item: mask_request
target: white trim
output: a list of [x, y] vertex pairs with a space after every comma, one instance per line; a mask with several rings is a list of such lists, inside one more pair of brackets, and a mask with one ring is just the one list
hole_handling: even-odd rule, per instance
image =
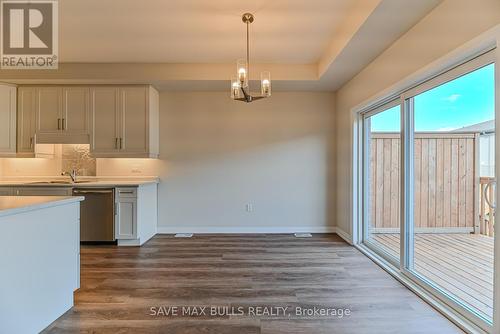
[[[500, 333], [500, 237], [497, 235], [494, 239], [494, 294], [493, 333]], [[497, 132], [500, 128], [500, 50], [497, 48], [496, 56], [495, 75], [495, 83], [496, 81], [495, 90], [495, 127]], [[500, 135], [495, 135], [495, 173], [498, 179], [500, 175]], [[500, 48], [500, 28], [496, 36], [496, 45]], [[500, 194], [499, 196], [500, 191], [496, 190], [496, 203], [499, 203]]]
[[353, 245], [353, 241], [350, 235], [346, 232], [340, 228], [338, 227], [336, 227], [335, 232], [336, 234], [349, 244], [352, 245]]
[[459, 327], [468, 333], [476, 334], [477, 333], [487, 333], [466, 318], [456, 312], [447, 305], [430, 293], [416, 284], [410, 279], [400, 272], [398, 268], [395, 267], [390, 263], [367, 247], [361, 244], [354, 246], [365, 255], [396, 279], [410, 290], [413, 292]]
[[141, 241], [138, 239], [119, 239], [117, 243], [119, 247], [120, 246], [130, 246], [134, 247], [136, 246], [140, 246], [144, 243], [141, 244]]
[[335, 226], [313, 227], [235, 227], [198, 226], [197, 226], [158, 226], [157, 231], [158, 234], [194, 233], [195, 234], [273, 234], [307, 233], [336, 233], [337, 229]]
[[363, 231], [361, 224], [363, 213], [362, 200], [363, 202], [363, 194], [360, 190], [362, 186], [359, 182], [363, 176], [363, 163], [362, 165], [363, 153], [362, 146], [363, 142], [362, 138], [363, 132], [363, 116], [359, 113], [351, 113], [351, 121], [353, 133], [353, 140], [351, 154], [351, 167], [350, 171], [351, 188], [349, 189], [351, 197], [350, 206], [351, 218], [349, 226], [351, 233], [350, 240], [351, 238], [353, 245], [361, 243], [363, 239], [362, 235]]
[[397, 106], [401, 104], [399, 98], [395, 98], [395, 99], [384, 104], [363, 113], [365, 119], [369, 117], [371, 117], [388, 110]]

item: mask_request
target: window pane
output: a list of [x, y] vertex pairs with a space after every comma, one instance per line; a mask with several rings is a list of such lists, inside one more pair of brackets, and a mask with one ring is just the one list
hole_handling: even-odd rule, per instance
[[365, 218], [365, 234], [367, 242], [390, 256], [399, 262], [400, 244], [399, 240], [400, 226], [400, 137], [400, 106], [398, 105], [365, 119], [365, 133], [366, 137], [365, 146], [366, 157], [368, 162], [365, 167], [367, 179], [365, 183], [366, 190], [367, 216]]

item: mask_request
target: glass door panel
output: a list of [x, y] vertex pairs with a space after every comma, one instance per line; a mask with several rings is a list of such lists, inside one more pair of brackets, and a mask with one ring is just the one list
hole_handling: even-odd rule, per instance
[[380, 111], [364, 118], [364, 143], [365, 165], [364, 200], [365, 204], [364, 231], [364, 241], [380, 254], [390, 257], [393, 262], [399, 262], [400, 245], [400, 162], [401, 114], [400, 105], [395, 102], [379, 109]]
[[494, 65], [490, 64], [446, 83], [426, 91], [407, 100], [408, 109], [413, 111], [414, 128], [413, 137], [413, 217], [413, 236], [408, 245], [413, 246], [409, 269], [416, 275], [479, 316], [490, 321], [493, 314], [493, 247], [495, 212], [494, 194], [495, 190], [494, 163], [495, 159], [494, 140], [495, 136]]

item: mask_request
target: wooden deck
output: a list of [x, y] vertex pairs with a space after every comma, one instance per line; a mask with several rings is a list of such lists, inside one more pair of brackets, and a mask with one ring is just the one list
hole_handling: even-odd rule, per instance
[[[451, 294], [456, 296], [472, 307], [480, 312], [483, 316], [492, 317], [493, 313], [493, 252], [494, 242], [493, 238], [482, 235], [468, 234], [416, 234], [415, 239], [415, 271], [429, 279]], [[385, 250], [395, 256], [399, 256], [399, 234], [373, 234], [371, 238]]]

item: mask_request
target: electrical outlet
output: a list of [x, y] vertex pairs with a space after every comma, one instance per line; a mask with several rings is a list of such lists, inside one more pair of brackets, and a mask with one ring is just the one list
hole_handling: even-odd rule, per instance
[[248, 212], [252, 212], [253, 210], [253, 204], [249, 203], [247, 204], [246, 205], [246, 211]]

